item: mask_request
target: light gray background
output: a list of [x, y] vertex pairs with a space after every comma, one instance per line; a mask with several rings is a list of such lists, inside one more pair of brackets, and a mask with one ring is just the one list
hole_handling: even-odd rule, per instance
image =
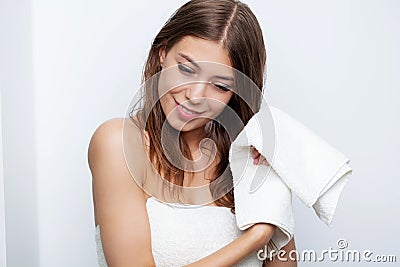
[[[111, 118], [124, 116], [129, 102], [140, 84], [140, 75], [151, 41], [167, 19], [184, 1], [98, 1], [2, 0], [0, 4], [0, 75], [3, 143], [4, 189], [5, 209], [6, 253], [0, 251], [0, 266], [3, 262], [6, 254], [8, 267], [33, 266], [97, 266], [91, 193], [91, 177], [87, 162], [87, 150], [90, 137], [99, 124]], [[335, 248], [338, 238], [346, 238], [350, 249], [370, 250], [377, 254], [395, 254], [399, 262], [399, 181], [400, 139], [399, 114], [400, 81], [398, 73], [400, 66], [400, 2], [395, 0], [277, 1], [246, 1], [257, 16], [263, 28], [268, 56], [267, 98], [271, 105], [277, 106], [302, 122], [350, 158], [353, 174], [341, 197], [332, 227], [326, 227], [311, 211], [295, 198], [296, 243], [299, 250], [314, 249], [319, 252], [330, 247]], [[319, 263], [299, 263], [299, 266], [312, 266]], [[5, 242], [4, 235], [0, 235], [0, 248]], [[354, 267], [354, 262], [338, 264]], [[4, 224], [4, 218], [0, 218], [0, 226]], [[331, 264], [326, 259], [322, 265]]]

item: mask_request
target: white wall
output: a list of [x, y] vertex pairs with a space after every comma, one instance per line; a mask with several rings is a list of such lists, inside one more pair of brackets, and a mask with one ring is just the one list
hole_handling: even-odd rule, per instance
[[31, 2], [27, 0], [19, 1], [0, 1], [0, 83], [1, 92], [3, 152], [5, 216], [7, 267], [33, 266], [39, 266], [38, 225], [37, 189], [36, 156], [35, 124], [36, 116], [34, 106], [34, 100], [32, 50], [32, 31]]
[[[101, 122], [113, 117], [122, 117], [140, 82], [140, 74], [152, 39], [173, 11], [185, 1], [145, 1], [138, 3], [131, 1], [73, 1], [27, 0], [23, 2], [2, 2], [1, 14], [2, 28], [8, 38], [1, 37], [1, 61], [5, 192], [8, 266], [96, 266], [90, 172], [87, 163], [87, 147], [92, 133]], [[335, 246], [337, 238], [346, 238], [351, 249], [369, 249], [380, 254], [395, 254], [399, 245], [399, 229], [391, 226], [399, 219], [398, 195], [396, 190], [400, 185], [396, 163], [400, 158], [400, 129], [398, 123], [400, 108], [398, 104], [400, 82], [395, 72], [400, 66], [399, 40], [400, 4], [396, 0], [344, 1], [258, 1], [246, 1], [258, 17], [264, 31], [268, 57], [267, 96], [270, 104], [281, 108], [304, 123], [348, 156], [354, 171], [351, 179], [343, 193], [332, 228], [325, 227], [308, 208], [295, 200], [296, 240], [299, 249], [314, 249], [318, 251]], [[352, 267], [353, 263], [340, 263]]]
[[[2, 131], [0, 131], [0, 266], [5, 266], [6, 264], [6, 238], [5, 233], [6, 235], [5, 222], [5, 217], [4, 186], [4, 182], [3, 161], [3, 150]], [[0, 125], [2, 124], [1, 101], [1, 89], [0, 92]]]

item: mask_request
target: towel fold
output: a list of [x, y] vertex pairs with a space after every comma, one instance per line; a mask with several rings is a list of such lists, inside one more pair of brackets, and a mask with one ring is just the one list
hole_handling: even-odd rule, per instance
[[[292, 191], [308, 207], [312, 207], [317, 215], [325, 224], [330, 225], [341, 193], [352, 171], [348, 165], [349, 161], [347, 157], [301, 123], [281, 110], [275, 107], [264, 105], [250, 120], [232, 143], [229, 152], [229, 160], [233, 178], [237, 224], [240, 229], [244, 230], [256, 223], [263, 222], [274, 224], [277, 228], [272, 239], [278, 249], [287, 244], [293, 236], [294, 228], [292, 201]], [[249, 146], [255, 147], [269, 162], [270, 166], [260, 165], [254, 165]]]

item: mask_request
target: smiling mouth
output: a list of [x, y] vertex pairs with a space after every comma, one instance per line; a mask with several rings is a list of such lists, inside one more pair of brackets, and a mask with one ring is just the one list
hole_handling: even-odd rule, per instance
[[192, 110], [187, 108], [181, 104], [179, 103], [175, 100], [176, 105], [180, 107], [183, 112], [189, 115], [198, 115], [202, 113], [204, 112], [200, 112], [194, 111]]

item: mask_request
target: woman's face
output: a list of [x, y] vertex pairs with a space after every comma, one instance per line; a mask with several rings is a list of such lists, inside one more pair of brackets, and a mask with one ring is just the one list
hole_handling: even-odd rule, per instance
[[233, 94], [233, 70], [227, 51], [218, 43], [196, 37], [186, 36], [177, 43], [166, 54], [164, 50], [160, 50], [159, 54], [162, 65], [162, 72], [159, 79], [158, 90], [160, 98], [160, 103], [170, 125], [180, 131], [190, 131], [204, 128], [205, 124], [220, 114], [226, 106]]

